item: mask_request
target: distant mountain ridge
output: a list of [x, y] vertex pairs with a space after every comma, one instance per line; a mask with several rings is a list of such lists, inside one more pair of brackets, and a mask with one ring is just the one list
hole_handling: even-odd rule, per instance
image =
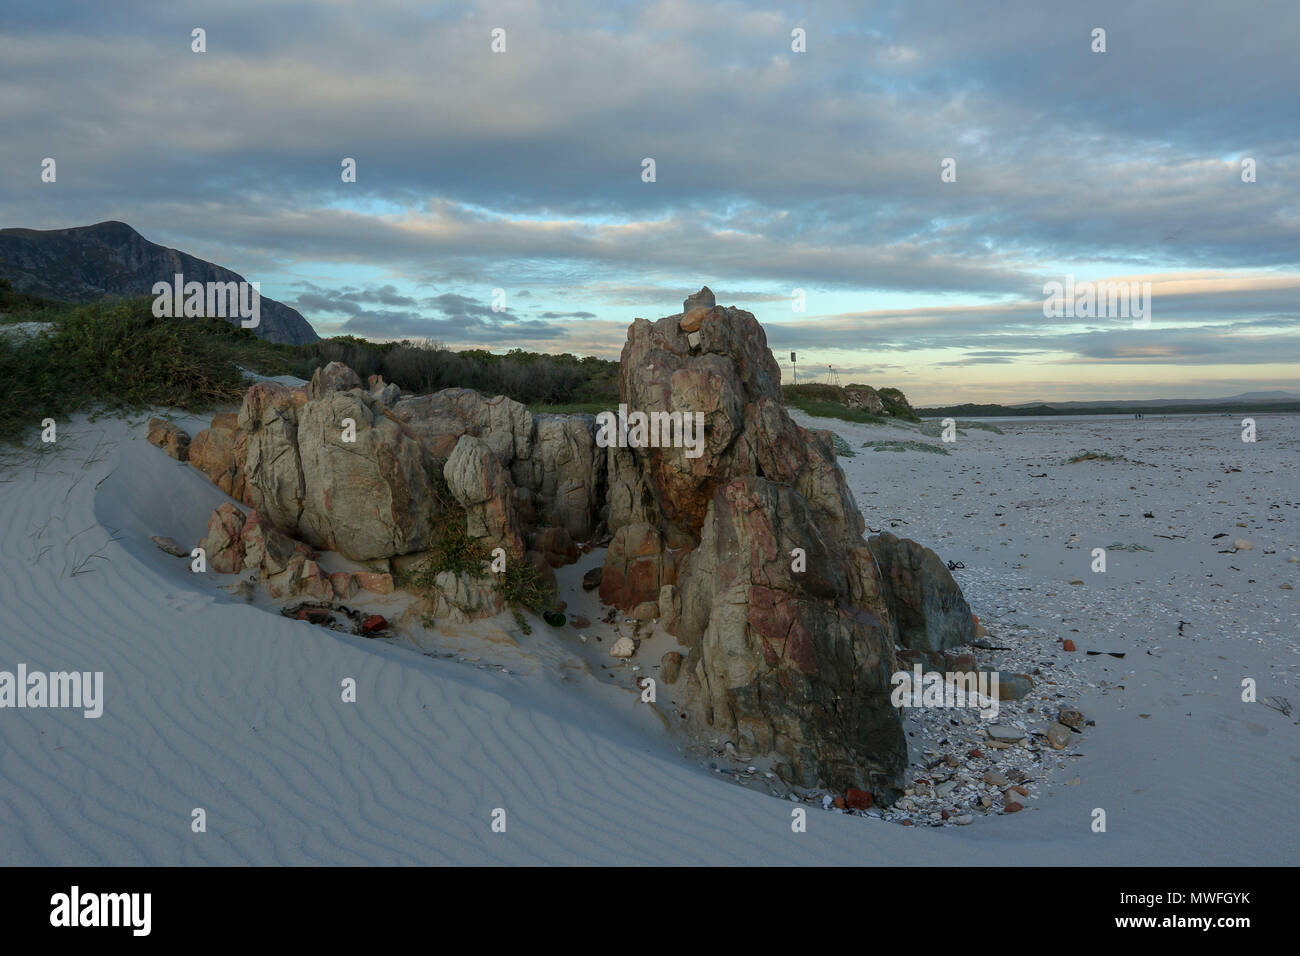
[[[176, 274], [182, 274], [186, 282], [244, 282], [244, 278], [229, 269], [147, 240], [125, 222], [107, 221], [93, 225], [51, 230], [16, 228], [0, 229], [0, 277], [10, 280], [15, 291], [66, 302], [83, 303], [108, 298], [127, 298], [152, 295], [155, 282], [171, 282]], [[260, 302], [260, 324], [252, 330], [260, 337], [279, 343], [304, 344], [319, 340], [319, 336], [299, 311], [262, 295]]]
[[1300, 393], [1291, 393], [1279, 390], [1242, 393], [1231, 397], [1176, 399], [1122, 400], [1099, 399], [1092, 401], [1037, 401], [1014, 404], [1005, 407], [1020, 409], [1046, 406], [1059, 409], [1078, 408], [1095, 408], [1099, 406], [1140, 408], [1163, 407], [1185, 405], [1200, 405], [1281, 402], [1300, 402]]

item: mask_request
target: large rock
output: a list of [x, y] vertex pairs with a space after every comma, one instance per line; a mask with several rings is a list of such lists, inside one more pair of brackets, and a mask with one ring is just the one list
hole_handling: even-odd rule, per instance
[[196, 468], [223, 491], [238, 501], [247, 502], [247, 486], [245, 477], [246, 433], [239, 428], [238, 417], [235, 413], [222, 413], [213, 417], [209, 428], [198, 432], [191, 440], [188, 459], [190, 465]]
[[446, 463], [444, 474], [448, 488], [467, 515], [467, 529], [470, 537], [480, 541], [489, 549], [503, 548], [510, 558], [522, 558], [525, 551], [523, 537], [514, 503], [514, 488], [508, 473], [485, 441], [468, 434], [460, 438]]
[[244, 568], [245, 552], [242, 534], [245, 523], [245, 514], [228, 501], [214, 511], [208, 522], [207, 531], [198, 546], [205, 550], [207, 565], [210, 569], [222, 573], [238, 573]]
[[340, 362], [331, 362], [324, 366], [316, 369], [307, 388], [307, 394], [310, 399], [322, 398], [328, 391], [344, 391], [363, 388], [360, 378], [350, 367]]
[[236, 423], [244, 438], [244, 461], [245, 502], [263, 512], [276, 526], [296, 535], [303, 507], [304, 479], [298, 448], [298, 411], [307, 401], [306, 391], [269, 382], [259, 382], [246, 392]]
[[606, 452], [595, 444], [596, 427], [594, 415], [533, 415], [533, 430], [527, 456], [517, 460], [511, 470], [516, 484], [531, 490], [547, 523], [564, 528], [574, 541], [587, 541], [595, 532], [602, 504], [606, 466]]
[[859, 514], [835, 457], [829, 434], [805, 430], [791, 420], [780, 400], [780, 371], [752, 314], [717, 305], [706, 288], [686, 301], [682, 315], [633, 322], [622, 356], [619, 396], [630, 412], [701, 414], [705, 425], [696, 446], [610, 448], [608, 455], [608, 528], [614, 533], [601, 582], [601, 597], [630, 613], [645, 602], [659, 602], [661, 621], [690, 651], [683, 668], [696, 730], [731, 737], [743, 751], [776, 754], [782, 774], [794, 784], [867, 789], [887, 804], [900, 784], [907, 754], [898, 713], [889, 702], [896, 632]]
[[887, 532], [869, 538], [869, 545], [883, 576], [885, 595], [897, 624], [899, 641], [904, 646], [918, 650], [938, 652], [969, 643], [975, 638], [975, 625], [971, 610], [958, 585], [941, 558], [933, 551], [910, 539], [901, 539]]
[[297, 522], [300, 536], [315, 547], [338, 551], [355, 560], [367, 560], [427, 549], [433, 538], [432, 517], [440, 512], [431, 475], [438, 465], [426, 449], [365, 392], [357, 389], [346, 391], [324, 391], [319, 399], [305, 403], [298, 414], [297, 443], [302, 481], [302, 508]]

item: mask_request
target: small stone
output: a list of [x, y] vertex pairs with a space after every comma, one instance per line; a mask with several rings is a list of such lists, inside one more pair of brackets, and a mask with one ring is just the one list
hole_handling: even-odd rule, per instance
[[611, 647], [610, 654], [615, 657], [624, 659], [631, 658], [635, 653], [636, 649], [636, 645], [632, 638], [624, 636], [619, 638]]
[[169, 537], [152, 536], [151, 540], [155, 545], [168, 554], [179, 557], [189, 557], [189, 552], [185, 550], [173, 539]]
[[987, 732], [992, 741], [1014, 742], [1024, 738], [1026, 736], [1026, 732], [1013, 727], [1002, 725], [992, 725], [987, 728]]
[[849, 808], [860, 810], [866, 810], [871, 807], [873, 798], [871, 793], [850, 787], [845, 795], [845, 802]]
[[1057, 720], [1062, 724], [1077, 732], [1081, 732], [1085, 722], [1085, 715], [1080, 711], [1075, 709], [1065, 708], [1061, 708], [1058, 713]]
[[1032, 678], [1025, 674], [1011, 674], [1000, 677], [997, 687], [997, 696], [999, 701], [1012, 701], [1021, 699], [1027, 695], [1034, 685]]
[[1085, 582], [1081, 579], [1076, 578], [1070, 580], [1068, 584], [1076, 586], [1084, 585]]
[[361, 633], [364, 635], [369, 635], [381, 632], [388, 628], [388, 623], [384, 617], [380, 615], [371, 615], [363, 620], [361, 627]]
[[962, 814], [954, 818], [955, 824], [961, 826], [968, 825], [973, 822], [973, 816], [968, 814]]
[[999, 788], [1005, 788], [1011, 783], [1006, 776], [996, 769], [991, 769], [986, 771], [983, 777], [984, 782], [992, 786]]
[[1009, 788], [1004, 795], [1004, 797], [1012, 793], [1018, 794], [1020, 796], [1028, 796], [1029, 791], [1025, 787], [1016, 785]]
[[834, 807], [841, 810], [846, 808], [846, 804], [844, 798], [841, 796], [835, 796], [832, 802]]
[[1072, 737], [1070, 730], [1065, 725], [1054, 721], [1049, 726], [1047, 730], [1047, 736], [1049, 743], [1053, 749], [1060, 750], [1066, 748]]
[[972, 749], [969, 753], [968, 757], [975, 759], [981, 758], [983, 755], [981, 750], [977, 749]]
[[936, 786], [935, 791], [936, 795], [940, 797], [945, 797], [954, 791], [958, 783], [954, 780], [949, 780], [943, 782]]
[[1248, 551], [1253, 550], [1253, 544], [1249, 541], [1242, 538], [1234, 539], [1234, 548], [1239, 551]]
[[593, 590], [600, 586], [601, 581], [603, 574], [603, 566], [597, 566], [587, 571], [584, 575], [582, 581], [582, 586], [585, 591]]
[[704, 319], [710, 314], [711, 309], [701, 306], [692, 309], [684, 314], [679, 323], [679, 328], [682, 332], [689, 333], [697, 332], [700, 328]]
[[568, 622], [570, 626], [576, 629], [584, 629], [591, 626], [591, 621], [584, 616], [578, 615], [568, 617]]
[[1015, 801], [1011, 801], [1004, 804], [1004, 811], [1007, 813], [1013, 813], [1018, 812], [1023, 809], [1023, 805]]
[[633, 617], [636, 621], [643, 622], [653, 621], [659, 617], [659, 607], [657, 601], [646, 601], [637, 605], [633, 612]]
[[1300, 558], [1295, 555], [1292, 555], [1287, 558], [1288, 563], [1300, 563]]
[[1076, 646], [1072, 640], [1066, 639], [1063, 643], [1063, 650], [1067, 652], [1072, 652], [1076, 651]]

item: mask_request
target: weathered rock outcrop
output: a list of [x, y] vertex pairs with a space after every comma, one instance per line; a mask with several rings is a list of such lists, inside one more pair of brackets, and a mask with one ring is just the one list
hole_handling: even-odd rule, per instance
[[[239, 502], [251, 506], [267, 526], [322, 550], [336, 551], [356, 561], [421, 555], [434, 544], [441, 515], [450, 508], [485, 549], [504, 548], [511, 559], [533, 561], [547, 578], [551, 568], [578, 560], [576, 540], [587, 541], [600, 525], [604, 494], [605, 452], [596, 445], [593, 416], [531, 415], [524, 405], [502, 397], [486, 398], [469, 389], [448, 389], [432, 395], [409, 397], [375, 375], [365, 384], [347, 365], [332, 363], [318, 370], [302, 389], [264, 381], [248, 389], [238, 415], [219, 415], [192, 442], [191, 464]], [[322, 591], [331, 583], [334, 595], [367, 586], [359, 574], [345, 579], [288, 566], [263, 572], [274, 594]], [[448, 591], [433, 609], [457, 617], [500, 610], [475, 582], [447, 579]], [[217, 563], [237, 570], [235, 555], [214, 538]]]
[[972, 612], [957, 583], [938, 554], [910, 539], [900, 539], [886, 531], [869, 539], [870, 548], [882, 573], [885, 596], [898, 627], [899, 642], [906, 647], [922, 651], [938, 652], [969, 643], [975, 638], [975, 626]]
[[188, 433], [173, 423], [156, 417], [149, 420], [147, 440], [167, 453], [170, 457], [183, 462], [188, 460], [191, 438]]
[[862, 537], [865, 526], [838, 466], [828, 434], [804, 430], [790, 419], [780, 401], [780, 372], [755, 317], [738, 309], [717, 307], [706, 288], [686, 302], [683, 314], [632, 324], [622, 357], [620, 398], [631, 412], [701, 414], [704, 430], [695, 446], [610, 448], [608, 526], [614, 533], [601, 582], [601, 598], [629, 612], [646, 601], [658, 602], [661, 619], [691, 651], [682, 667], [699, 728], [732, 738], [743, 751], [778, 754], [783, 775], [795, 784], [867, 788], [888, 802], [900, 782], [906, 754], [899, 715], [888, 702], [896, 632], [870, 550]]

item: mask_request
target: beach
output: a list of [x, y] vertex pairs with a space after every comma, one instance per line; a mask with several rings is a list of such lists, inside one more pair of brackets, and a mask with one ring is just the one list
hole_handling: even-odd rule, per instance
[[[804, 427], [832, 429], [855, 454], [839, 460], [869, 528], [915, 539], [954, 564], [953, 574], [990, 636], [978, 654], [1004, 669], [1038, 668], [1034, 691], [1008, 713], [1035, 731], [1062, 705], [1077, 706], [1090, 722], [1065, 750], [1040, 752], [1023, 812], [985, 814], [960, 827], [920, 812], [886, 819], [822, 809], [822, 801], [773, 794], [727, 756], [702, 753], [672, 726], [670, 688], [659, 709], [642, 705], [637, 687], [673, 639], [655, 636], [626, 664], [607, 655], [615, 631], [580, 578], [603, 557], [597, 550], [558, 572], [562, 598], [595, 622], [585, 642], [573, 629], [518, 632], [509, 617], [371, 641], [283, 617], [265, 602], [232, 595], [229, 576], [195, 573], [149, 540], [160, 534], [191, 548], [224, 495], [200, 474], [147, 444], [147, 415], [61, 423], [56, 444], [7, 454], [1, 479], [0, 670], [103, 672], [102, 717], [67, 708], [0, 710], [0, 854], [8, 864], [360, 864], [1165, 865], [1294, 863], [1300, 826], [1294, 783], [1300, 776], [1297, 716], [1278, 709], [1279, 697], [1300, 705], [1300, 535], [1295, 463], [1300, 460], [1300, 415], [1257, 415], [1258, 441], [1242, 442], [1240, 420], [1218, 416], [998, 422], [1003, 434], [967, 427], [949, 444], [907, 428], [818, 419], [793, 413]], [[932, 735], [919, 716], [905, 715], [912, 779], [925, 778]], [[948, 452], [863, 448], [881, 440], [915, 441]], [[366, 606], [399, 618], [396, 594]], [[792, 809], [807, 809], [806, 830], [792, 831]], [[1094, 572], [1094, 548], [1105, 548], [1106, 571]], [[1244, 679], [1255, 682], [1255, 702], [1242, 701]], [[176, 416], [193, 433], [206, 419]], [[1084, 450], [1110, 456], [1070, 462]], [[355, 703], [340, 693], [353, 680]]]

